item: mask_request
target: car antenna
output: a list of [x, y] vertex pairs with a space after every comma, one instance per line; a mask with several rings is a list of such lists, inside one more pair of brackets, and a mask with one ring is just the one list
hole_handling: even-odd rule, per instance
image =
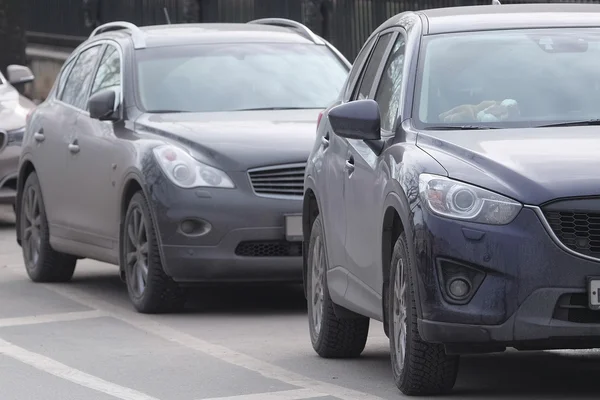
[[492, 0], [492, 5], [502, 5], [500, 1], [501, 0]]
[[171, 22], [168, 11], [166, 7], [163, 8], [164, 14], [168, 25], [169, 24], [170, 26]]

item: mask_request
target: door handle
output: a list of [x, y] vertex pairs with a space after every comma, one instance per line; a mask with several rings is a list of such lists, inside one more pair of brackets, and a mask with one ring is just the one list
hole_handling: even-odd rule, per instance
[[45, 136], [43, 133], [43, 129], [41, 129], [33, 135], [34, 139], [38, 142], [42, 142], [45, 140]]
[[328, 148], [329, 144], [329, 134], [328, 132], [323, 136], [321, 138], [321, 142], [323, 146], [324, 149]]
[[80, 149], [79, 145], [75, 144], [76, 143], [72, 143], [68, 145], [68, 147], [69, 151], [74, 154], [78, 153], [80, 150]]
[[346, 160], [345, 165], [345, 169], [350, 173], [352, 173], [354, 170], [355, 169], [354, 158], [355, 157], [351, 156]]

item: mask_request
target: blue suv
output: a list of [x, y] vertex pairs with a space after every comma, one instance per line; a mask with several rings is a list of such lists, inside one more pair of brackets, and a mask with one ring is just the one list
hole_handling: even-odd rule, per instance
[[390, 341], [393, 377], [401, 392], [411, 395], [448, 393], [455, 383], [461, 354], [504, 351], [508, 347], [524, 350], [600, 347], [600, 127], [600, 72], [600, 6], [588, 4], [532, 4], [461, 7], [402, 13], [388, 20], [373, 33], [359, 53], [338, 101], [320, 116], [317, 136], [305, 174], [303, 226], [305, 248], [304, 273], [309, 312], [310, 335], [314, 349], [321, 357], [357, 357], [364, 350], [371, 318], [382, 322]]

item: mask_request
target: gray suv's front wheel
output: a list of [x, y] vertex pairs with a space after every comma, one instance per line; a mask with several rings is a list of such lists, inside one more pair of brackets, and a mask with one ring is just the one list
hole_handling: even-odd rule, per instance
[[124, 270], [129, 296], [137, 311], [143, 313], [156, 313], [178, 311], [185, 305], [185, 292], [164, 272], [160, 256], [157, 237], [153, 224], [150, 210], [144, 194], [140, 191], [133, 196], [130, 202], [122, 225], [121, 240], [121, 253], [122, 270]]

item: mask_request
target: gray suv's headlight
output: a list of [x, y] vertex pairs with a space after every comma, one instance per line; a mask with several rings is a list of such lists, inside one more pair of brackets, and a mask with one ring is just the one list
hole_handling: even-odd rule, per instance
[[485, 224], [501, 225], [510, 223], [517, 215], [523, 206], [519, 203], [506, 197], [478, 187], [450, 179], [442, 176], [426, 174], [421, 174], [419, 178], [419, 190], [421, 199], [435, 214], [450, 218]]
[[153, 149], [155, 157], [165, 173], [173, 183], [183, 188], [207, 187], [224, 188], [234, 188], [235, 186], [232, 181], [225, 172], [211, 166], [201, 163], [184, 150], [176, 146], [168, 145], [162, 145]]

